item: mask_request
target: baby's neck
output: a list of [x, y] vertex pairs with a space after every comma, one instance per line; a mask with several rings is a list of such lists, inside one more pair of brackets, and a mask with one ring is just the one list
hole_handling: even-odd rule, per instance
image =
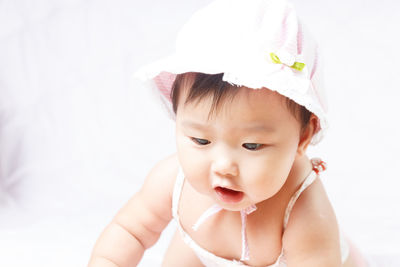
[[287, 179], [287, 182], [292, 183], [292, 182], [297, 183], [302, 183], [305, 177], [309, 176], [308, 175], [312, 170], [312, 165], [310, 160], [307, 155], [303, 154], [305, 155], [299, 156], [297, 157], [294, 162], [290, 172]]

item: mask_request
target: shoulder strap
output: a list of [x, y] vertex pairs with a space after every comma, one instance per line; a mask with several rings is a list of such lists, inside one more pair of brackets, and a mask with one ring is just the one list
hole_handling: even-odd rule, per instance
[[327, 167], [326, 162], [323, 161], [319, 158], [313, 158], [310, 160], [313, 167], [313, 168], [310, 174], [306, 177], [301, 186], [294, 194], [291, 198], [285, 211], [283, 227], [284, 231], [286, 229], [290, 215], [291, 212], [295, 203], [303, 191], [311, 185], [319, 175], [320, 172], [325, 171]]
[[315, 171], [313, 170], [306, 178], [299, 189], [297, 190], [291, 198], [285, 211], [283, 227], [284, 231], [286, 229], [290, 215], [294, 205], [301, 194], [304, 190], [314, 182], [317, 177], [317, 175]]
[[175, 183], [172, 198], [172, 209], [173, 217], [176, 219], [178, 219], [178, 210], [179, 202], [181, 195], [184, 182], [185, 179], [184, 176], [183, 172], [180, 166], [179, 167], [178, 174]]

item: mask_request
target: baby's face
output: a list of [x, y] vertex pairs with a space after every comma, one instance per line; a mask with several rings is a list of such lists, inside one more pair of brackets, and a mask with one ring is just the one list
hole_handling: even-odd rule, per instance
[[296, 157], [300, 136], [300, 124], [287, 108], [283, 97], [278, 94], [267, 89], [257, 90], [241, 88], [232, 101], [228, 100], [222, 104], [215, 114], [209, 117], [212, 101], [211, 97], [203, 99], [199, 103], [193, 102], [184, 105], [185, 91], [182, 92], [177, 111], [176, 125], [177, 150], [180, 163], [187, 180], [195, 190], [212, 198], [225, 209], [232, 210], [239, 210], [267, 199], [276, 194], [284, 184]]

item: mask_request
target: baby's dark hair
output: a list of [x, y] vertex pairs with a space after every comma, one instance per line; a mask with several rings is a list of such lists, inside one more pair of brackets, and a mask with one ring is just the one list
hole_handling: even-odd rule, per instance
[[[189, 72], [187, 73], [178, 74], [172, 86], [171, 93], [172, 106], [175, 115], [177, 111], [179, 98], [182, 87], [188, 87], [188, 93], [184, 104], [186, 104], [195, 101], [199, 101], [208, 96], [212, 96], [212, 104], [209, 116], [218, 109], [223, 100], [232, 100], [237, 93], [239, 87], [222, 80], [223, 73], [215, 74], [207, 74], [195, 72]], [[308, 125], [312, 113], [305, 108], [305, 107], [298, 104], [285, 96], [286, 101], [286, 105], [288, 109], [301, 124], [301, 131]]]

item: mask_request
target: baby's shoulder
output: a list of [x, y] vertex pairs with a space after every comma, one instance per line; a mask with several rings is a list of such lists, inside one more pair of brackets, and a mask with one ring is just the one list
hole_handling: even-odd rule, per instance
[[179, 167], [179, 163], [178, 158], [176, 153], [174, 153], [158, 161], [154, 166], [150, 172], [150, 174], [162, 174], [170, 176], [176, 176], [178, 172]]
[[302, 248], [312, 250], [316, 253], [319, 251], [334, 249], [339, 240], [338, 239], [338, 226], [334, 210], [330, 202], [322, 183], [319, 178], [300, 195], [292, 209], [287, 227], [285, 231], [283, 239], [285, 250], [297, 251], [300, 247]]
[[325, 189], [319, 177], [317, 177], [315, 181], [301, 193], [294, 205], [291, 214], [291, 220], [293, 224], [299, 221], [306, 220], [315, 219], [314, 216], [325, 215], [324, 217], [331, 218], [331, 216], [334, 216], [334, 211], [331, 204]]
[[149, 196], [152, 200], [156, 194], [158, 199], [163, 199], [167, 203], [171, 202], [173, 190], [176, 178], [178, 173], [179, 167], [178, 159], [176, 154], [173, 154], [157, 162], [148, 174], [142, 187], [140, 191], [141, 195]]
[[168, 188], [172, 188], [175, 182], [178, 172], [179, 168], [179, 164], [178, 159], [176, 153], [175, 153], [157, 162], [151, 170], [148, 175], [146, 179], [146, 183], [155, 183], [157, 188], [163, 188], [164, 190]]

